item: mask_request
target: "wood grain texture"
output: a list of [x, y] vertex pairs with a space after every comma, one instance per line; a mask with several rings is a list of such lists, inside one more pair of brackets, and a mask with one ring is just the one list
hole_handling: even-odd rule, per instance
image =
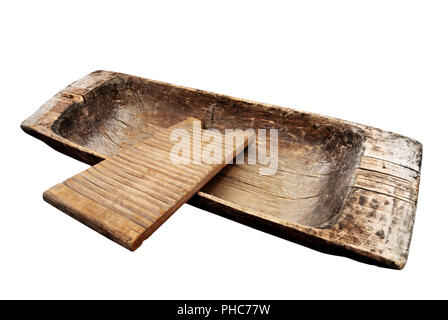
[[209, 164], [202, 162], [197, 164], [193, 164], [193, 154], [191, 154], [191, 163], [177, 164], [171, 161], [170, 152], [175, 143], [170, 141], [170, 132], [175, 129], [185, 129], [193, 139], [193, 134], [197, 135], [197, 131], [193, 132], [193, 121], [200, 123], [198, 119], [190, 118], [168, 129], [157, 132], [154, 136], [143, 141], [124, 151], [112, 156], [88, 169], [47, 190], [43, 195], [45, 200], [59, 209], [121, 245], [131, 250], [135, 250], [147, 238], [183, 204], [226, 165], [225, 159], [230, 160], [244, 149], [253, 140], [253, 135], [243, 132], [236, 132], [231, 135], [241, 139], [236, 139], [231, 150], [226, 150], [224, 144], [219, 141], [204, 143], [196, 150], [202, 154], [203, 148], [212, 144], [222, 149], [222, 162]]
[[259, 166], [240, 164], [225, 167], [188, 202], [191, 204], [276, 235], [316, 249], [391, 268], [403, 268], [407, 260], [416, 210], [422, 157], [422, 145], [413, 139], [367, 126], [315, 114], [179, 86], [109, 71], [95, 71], [64, 89], [52, 98], [33, 115], [22, 123], [23, 130], [69, 156], [90, 164], [95, 164], [188, 117], [203, 118], [206, 127], [221, 130], [228, 128], [279, 128], [279, 165], [277, 173], [271, 176], [258, 175]]

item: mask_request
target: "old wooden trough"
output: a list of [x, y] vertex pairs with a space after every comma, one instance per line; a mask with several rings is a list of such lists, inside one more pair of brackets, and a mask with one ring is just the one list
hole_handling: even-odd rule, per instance
[[202, 119], [206, 128], [214, 128], [223, 131], [228, 128], [278, 129], [278, 169], [274, 175], [260, 175], [259, 170], [264, 164], [228, 164], [187, 203], [324, 252], [346, 256], [365, 262], [399, 269], [403, 268], [407, 260], [416, 210], [422, 153], [422, 145], [413, 139], [374, 128], [314, 114], [245, 100], [108, 71], [95, 71], [59, 92], [21, 125], [24, 131], [45, 142], [57, 150], [86, 163], [93, 165], [130, 147], [145, 139], [190, 117]]

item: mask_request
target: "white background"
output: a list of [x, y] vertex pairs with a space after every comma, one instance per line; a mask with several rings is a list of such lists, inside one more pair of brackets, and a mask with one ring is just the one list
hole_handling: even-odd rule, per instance
[[[357, 1], [261, 2], [225, 1], [220, 4], [210, 1], [165, 1], [155, 4], [145, 1], [79, 1], [17, 1], [0, 3], [1, 136], [3, 144], [1, 157], [0, 270], [0, 298], [288, 298], [447, 298], [447, 182], [448, 34], [448, 5], [442, 1]], [[415, 138], [424, 144], [422, 175], [414, 234], [407, 266], [401, 271], [388, 270], [317, 252], [185, 204], [137, 252], [131, 253], [62, 213], [42, 200], [43, 191], [88, 166], [60, 153], [20, 131], [19, 124], [60, 89], [95, 69], [105, 69], [322, 114], [377, 127]]]

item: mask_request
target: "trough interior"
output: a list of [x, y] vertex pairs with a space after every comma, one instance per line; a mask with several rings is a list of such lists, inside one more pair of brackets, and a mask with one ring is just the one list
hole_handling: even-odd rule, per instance
[[204, 187], [201, 191], [237, 205], [247, 212], [272, 216], [290, 223], [316, 227], [328, 227], [335, 222], [349, 187], [352, 173], [359, 161], [361, 151], [362, 137], [350, 127], [320, 116], [282, 108], [266, 106], [233, 98], [128, 76], [118, 76], [87, 94], [82, 103], [76, 101], [54, 122], [52, 129], [55, 133], [77, 144], [88, 148], [105, 156], [111, 155], [150, 136], [160, 129], [166, 128], [188, 117], [202, 118], [206, 128], [227, 129], [278, 128], [278, 169], [274, 175], [260, 175], [259, 170], [266, 165], [234, 164], [226, 167]]

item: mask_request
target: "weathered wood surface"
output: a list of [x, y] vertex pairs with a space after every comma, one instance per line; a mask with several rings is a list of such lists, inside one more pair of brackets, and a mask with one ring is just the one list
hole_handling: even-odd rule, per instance
[[234, 142], [232, 150], [226, 149], [222, 141], [202, 142], [202, 146], [197, 146], [195, 151], [201, 155], [204, 147], [213, 144], [222, 149], [222, 162], [209, 164], [202, 161], [197, 164], [193, 163], [193, 147], [191, 151], [191, 163], [178, 164], [171, 162], [170, 152], [175, 143], [170, 141], [171, 130], [178, 129], [187, 130], [192, 138], [197, 131], [193, 132], [193, 121], [201, 122], [197, 119], [190, 118], [166, 130], [159, 131], [153, 136], [124, 151], [112, 156], [88, 169], [47, 190], [44, 194], [44, 199], [51, 204], [90, 227], [130, 250], [134, 250], [180, 207], [184, 203], [225, 166], [225, 160], [231, 159], [245, 148], [252, 139], [252, 135], [242, 132], [235, 132], [232, 137], [240, 137]]
[[188, 117], [203, 118], [206, 128], [215, 128], [222, 131], [226, 128], [279, 128], [279, 165], [277, 173], [271, 176], [261, 176], [257, 174], [259, 167], [247, 164], [227, 166], [192, 198], [189, 203], [274, 234], [317, 249], [392, 268], [403, 268], [407, 259], [416, 209], [422, 154], [422, 145], [413, 139], [366, 126], [314, 114], [173, 85], [108, 71], [97, 71], [75, 82], [57, 94], [33, 115], [22, 123], [22, 128], [28, 133], [44, 141], [54, 148], [87, 163], [94, 164], [131, 146], [161, 130]]

